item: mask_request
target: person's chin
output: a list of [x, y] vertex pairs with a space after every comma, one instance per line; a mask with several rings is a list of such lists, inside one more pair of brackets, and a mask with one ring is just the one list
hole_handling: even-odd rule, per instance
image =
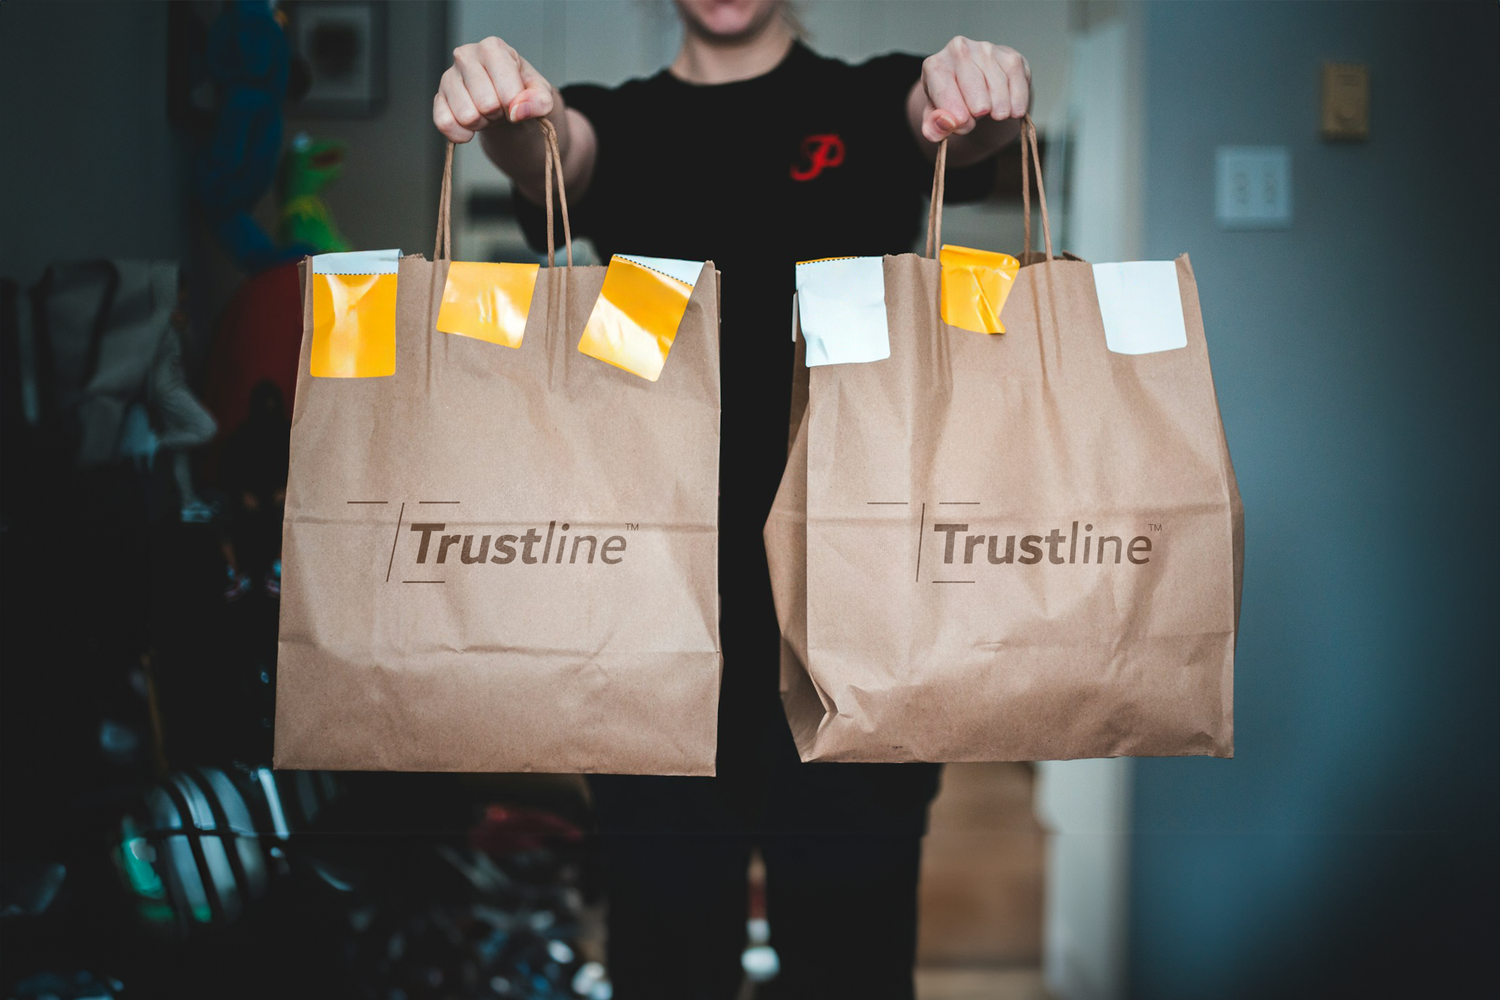
[[691, 9], [687, 18], [697, 34], [716, 43], [730, 45], [746, 41], [758, 35], [764, 28], [775, 10], [762, 11], [755, 5], [728, 2]]

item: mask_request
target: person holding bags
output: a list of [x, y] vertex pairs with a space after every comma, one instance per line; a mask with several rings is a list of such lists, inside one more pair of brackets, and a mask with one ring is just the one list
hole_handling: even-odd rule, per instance
[[795, 19], [784, 0], [678, 0], [684, 43], [670, 68], [614, 88], [579, 85], [558, 89], [501, 38], [459, 46], [434, 98], [433, 123], [452, 142], [479, 140], [487, 155], [515, 181], [521, 222], [535, 246], [543, 233], [543, 134], [530, 120], [544, 118], [555, 130], [574, 232], [591, 238], [604, 258], [618, 251], [715, 262], [723, 274], [721, 349], [722, 406], [719, 541], [723, 680], [719, 714], [717, 775], [711, 778], [592, 774], [590, 783], [608, 862], [610, 968], [617, 998], [731, 998], [738, 992], [747, 907], [746, 866], [755, 846], [767, 861], [767, 910], [781, 967], [775, 997], [911, 998], [920, 843], [939, 776], [939, 764], [801, 764], [777, 695], [781, 644], [761, 533], [785, 468], [793, 354], [787, 319], [796, 262], [831, 256], [903, 254], [919, 237], [939, 143], [947, 139], [947, 201], [982, 198], [995, 177], [994, 153], [1016, 137], [1031, 100], [1027, 60], [1007, 46], [957, 37], [927, 59], [893, 53], [854, 66], [818, 55], [799, 40]]

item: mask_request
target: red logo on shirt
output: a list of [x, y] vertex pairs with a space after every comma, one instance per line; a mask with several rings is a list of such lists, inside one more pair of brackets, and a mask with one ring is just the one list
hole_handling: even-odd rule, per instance
[[818, 134], [805, 137], [800, 147], [809, 164], [804, 168], [792, 167], [790, 172], [793, 179], [802, 182], [814, 179], [826, 168], [836, 167], [842, 163], [844, 158], [844, 143], [838, 134]]

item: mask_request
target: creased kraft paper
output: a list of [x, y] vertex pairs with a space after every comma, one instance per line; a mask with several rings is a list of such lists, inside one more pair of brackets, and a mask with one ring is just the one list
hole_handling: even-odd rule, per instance
[[981, 338], [938, 319], [939, 265], [905, 254], [884, 259], [891, 353], [886, 361], [804, 368], [794, 399], [790, 461], [765, 532], [783, 641], [782, 698], [802, 758], [811, 761], [945, 761], [1053, 759], [1123, 755], [1233, 755], [1233, 662], [1243, 564], [1243, 514], [1215, 397], [1194, 274], [1185, 255], [1175, 262], [1187, 337], [1183, 348], [1129, 356], [1108, 350], [1090, 264], [1064, 259], [1022, 267], [1005, 308], [1006, 336]]
[[410, 256], [399, 264], [394, 375], [379, 379], [311, 379], [305, 333], [294, 416], [285, 524], [274, 764], [292, 768], [713, 774], [721, 661], [716, 610], [716, 544], [719, 425], [717, 281], [699, 281], [658, 382], [650, 382], [577, 352], [577, 338], [601, 288], [605, 267], [541, 268], [518, 348], [435, 331], [448, 265]]

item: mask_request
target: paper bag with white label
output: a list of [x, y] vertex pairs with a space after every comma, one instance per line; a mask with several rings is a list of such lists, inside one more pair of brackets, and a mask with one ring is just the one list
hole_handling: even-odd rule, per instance
[[[647, 278], [671, 283], [662, 293], [628, 274], [611, 293], [606, 267], [571, 267], [551, 266], [552, 218], [548, 218], [549, 266], [450, 262], [447, 248], [452, 146], [444, 174], [436, 260], [386, 253], [316, 257], [304, 268], [305, 328], [295, 404], [285, 522], [275, 737], [276, 767], [337, 769], [604, 772], [707, 775], [714, 773], [719, 676], [716, 546], [719, 427], [718, 301], [713, 263], [648, 261]], [[601, 344], [582, 343], [601, 309], [612, 317]]]
[[[942, 322], [940, 261], [941, 154], [927, 254], [884, 257], [881, 358], [808, 366], [794, 382], [791, 456], [765, 533], [783, 638], [782, 697], [801, 756], [806, 761], [990, 761], [1144, 755], [1233, 755], [1232, 676], [1243, 561], [1243, 513], [1217, 405], [1194, 275], [1187, 259], [1102, 266], [1053, 255], [1044, 199], [1045, 253], [1027, 253], [1004, 302], [1003, 333], [988, 335]], [[805, 307], [799, 318], [811, 361], [813, 340]], [[836, 341], [818, 346], [823, 357], [847, 356]], [[1027, 124], [1026, 153], [1035, 156], [1034, 130]]]

